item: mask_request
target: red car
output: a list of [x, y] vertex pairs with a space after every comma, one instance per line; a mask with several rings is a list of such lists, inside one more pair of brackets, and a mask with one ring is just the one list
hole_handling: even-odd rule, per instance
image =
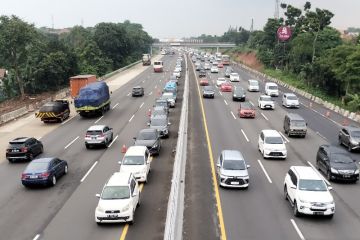
[[240, 118], [255, 118], [255, 108], [248, 102], [243, 102], [241, 103], [240, 104], [240, 108], [239, 106], [238, 114]]
[[219, 68], [223, 68], [224, 67], [223, 63], [218, 63], [217, 67]]
[[221, 86], [220, 90], [223, 92], [232, 92], [232, 85], [230, 83], [226, 82], [224, 83], [222, 83]]
[[208, 86], [209, 84], [209, 83], [208, 79], [202, 78], [204, 79], [201, 79], [199, 83], [201, 87], [202, 86]]

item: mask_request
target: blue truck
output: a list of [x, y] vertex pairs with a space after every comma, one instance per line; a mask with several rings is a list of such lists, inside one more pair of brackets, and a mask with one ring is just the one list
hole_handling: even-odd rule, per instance
[[88, 117], [98, 115], [103, 115], [106, 111], [110, 110], [110, 94], [108, 85], [105, 82], [99, 81], [88, 84], [80, 89], [79, 94], [74, 100], [75, 108], [79, 115], [83, 117]]

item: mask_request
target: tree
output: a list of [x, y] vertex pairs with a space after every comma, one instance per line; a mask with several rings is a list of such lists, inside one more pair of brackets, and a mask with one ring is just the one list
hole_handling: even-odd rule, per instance
[[359, 110], [360, 112], [360, 95], [356, 93], [357, 94], [347, 94], [349, 95], [351, 99], [348, 103], [348, 107], [349, 105], [353, 110], [358, 112]]

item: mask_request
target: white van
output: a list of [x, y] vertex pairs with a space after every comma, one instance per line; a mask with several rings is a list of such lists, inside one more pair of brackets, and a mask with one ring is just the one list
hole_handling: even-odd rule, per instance
[[279, 94], [278, 85], [275, 83], [271, 82], [267, 82], [265, 85], [265, 94], [271, 96], [279, 96]]
[[129, 147], [124, 156], [123, 160], [118, 163], [121, 164], [120, 168], [120, 172], [129, 172], [133, 174], [138, 182], [147, 182], [148, 173], [150, 172], [150, 155], [148, 150], [146, 146], [133, 146]]
[[252, 92], [250, 91], [258, 92], [259, 90], [259, 84], [258, 80], [250, 79], [248, 81], [248, 91], [249, 91]]

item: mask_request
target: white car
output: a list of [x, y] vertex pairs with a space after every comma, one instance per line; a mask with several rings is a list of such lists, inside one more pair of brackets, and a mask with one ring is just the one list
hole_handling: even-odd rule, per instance
[[205, 71], [206, 70], [210, 70], [211, 68], [210, 64], [209, 63], [205, 63], [204, 66]]
[[212, 66], [210, 70], [212, 74], [213, 73], [218, 73], [219, 71], [218, 67], [216, 66]]
[[219, 88], [222, 84], [227, 82], [225, 78], [218, 78], [216, 82], [216, 84]]
[[282, 99], [282, 105], [289, 108], [299, 108], [300, 106], [299, 100], [297, 96], [295, 94], [291, 93], [284, 93]]
[[182, 70], [182, 69], [181, 65], [178, 65], [175, 67], [175, 71], [177, 71], [181, 72]]
[[267, 82], [266, 84], [265, 82], [265, 94], [269, 96], [279, 96], [279, 94], [278, 85], [275, 83], [271, 82]]
[[312, 167], [308, 166], [291, 166], [288, 172], [285, 177], [284, 184], [284, 196], [287, 201], [288, 199], [293, 209], [293, 213], [296, 217], [302, 214], [311, 215], [317, 215], [326, 216], [332, 218], [335, 212], [335, 203], [333, 197], [329, 191], [333, 187], [328, 187], [323, 178]]
[[274, 102], [270, 96], [265, 95], [261, 95], [258, 99], [258, 107], [261, 109], [275, 109], [275, 105]]
[[239, 82], [240, 81], [240, 77], [238, 73], [234, 72], [232, 73], [230, 73], [230, 81], [233, 82]]
[[105, 185], [102, 190], [102, 194], [95, 194], [99, 199], [98, 205], [95, 210], [95, 222], [98, 224], [105, 223], [128, 222], [131, 224], [134, 223], [134, 217], [136, 208], [140, 205], [140, 193], [138, 184], [134, 177], [132, 173], [127, 173], [115, 172], [110, 178]]
[[249, 79], [248, 82], [248, 91], [250, 92], [254, 91], [252, 92], [258, 92], [259, 90], [259, 84], [258, 80]]
[[151, 167], [150, 166], [150, 154], [146, 146], [132, 146], [127, 149], [127, 150], [123, 158], [119, 163], [120, 164], [121, 164], [120, 168], [120, 172], [132, 173], [138, 182], [147, 182], [148, 180], [148, 175], [150, 171]]
[[107, 147], [113, 140], [113, 129], [105, 125], [94, 125], [89, 128], [86, 132], [84, 140], [85, 140], [85, 145], [87, 149], [88, 149], [93, 146], [99, 145]]
[[173, 75], [174, 75], [178, 78], [182, 77], [181, 76], [181, 71], [180, 71], [177, 69], [175, 69], [173, 73]]
[[262, 130], [259, 136], [258, 141], [258, 148], [259, 150], [262, 154], [264, 158], [281, 158], [285, 159], [287, 156], [287, 150], [283, 139], [279, 132], [275, 130]]

